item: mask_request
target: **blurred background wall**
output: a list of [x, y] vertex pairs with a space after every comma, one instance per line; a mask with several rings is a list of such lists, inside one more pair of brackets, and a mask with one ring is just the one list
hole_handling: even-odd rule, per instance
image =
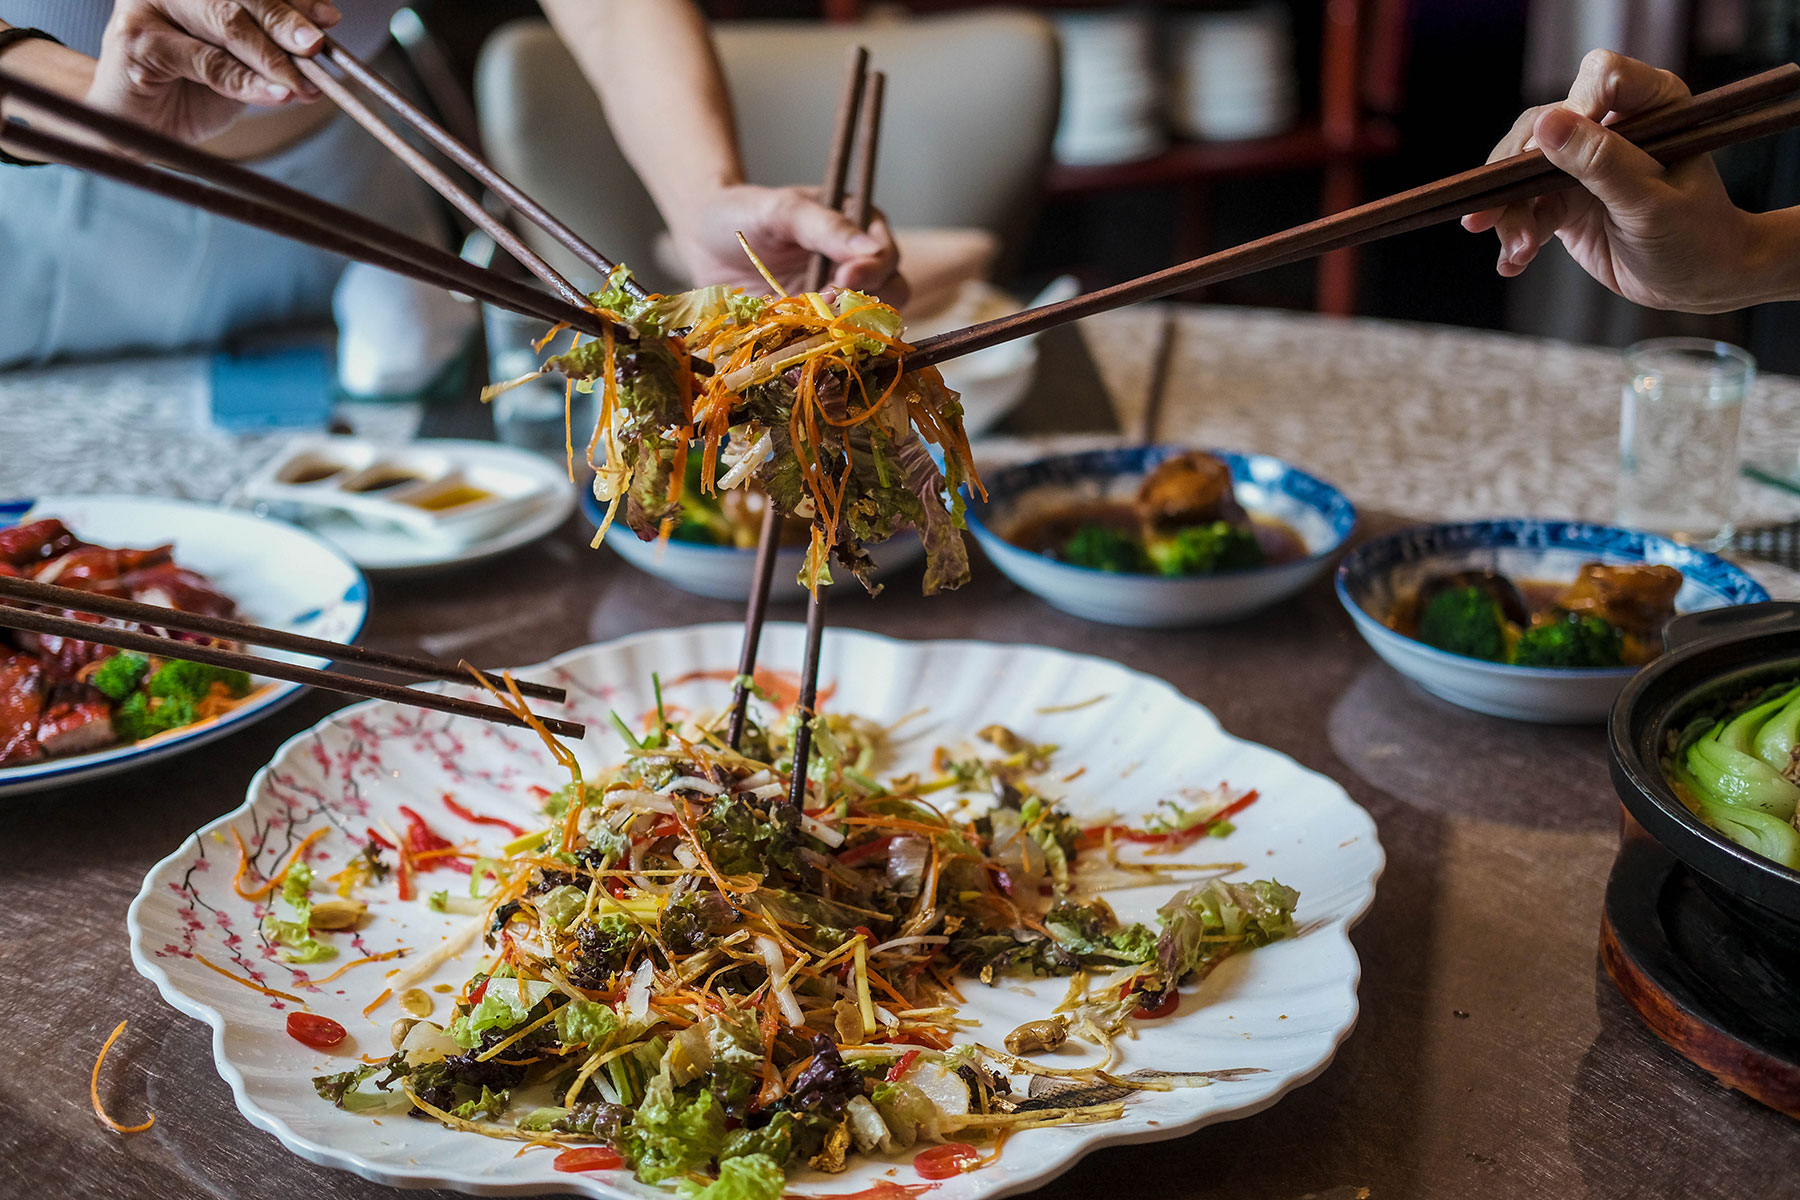
[[[1524, 106], [1560, 97], [1586, 49], [1603, 45], [1670, 67], [1699, 90], [1800, 55], [1800, 0], [1138, 0], [1112, 4], [1084, 1], [1010, 4], [1042, 15], [1058, 35], [1061, 101], [1052, 156], [997, 268], [1001, 282], [1023, 293], [1070, 272], [1088, 287], [1116, 281], [1478, 164]], [[1664, 331], [1707, 333], [1748, 345], [1770, 369], [1800, 372], [1800, 316], [1787, 304], [1707, 319], [1644, 313], [1613, 298], [1552, 249], [1518, 282], [1494, 276], [1495, 243], [1451, 227], [1425, 231], [1311, 265], [1265, 273], [1188, 299], [1437, 321], [1618, 345]], [[710, 0], [706, 9], [720, 21], [795, 30], [782, 22], [930, 21], [950, 13], [997, 7], [958, 0]], [[484, 41], [502, 24], [537, 14], [531, 0], [420, 0], [416, 8], [458, 86], [469, 88]], [[1800, 142], [1791, 137], [1722, 155], [1721, 168], [1740, 203], [1757, 208], [1800, 203]], [[932, 173], [933, 163], [883, 160], [883, 173]], [[947, 171], [936, 187], [965, 187]]]

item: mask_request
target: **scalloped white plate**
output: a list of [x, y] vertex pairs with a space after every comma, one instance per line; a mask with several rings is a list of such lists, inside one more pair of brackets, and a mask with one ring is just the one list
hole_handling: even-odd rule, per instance
[[[1061, 771], [1086, 770], [1063, 786], [1069, 807], [1141, 813], [1182, 789], [1228, 783], [1261, 791], [1227, 838], [1202, 840], [1185, 858], [1242, 861], [1241, 878], [1275, 877], [1300, 890], [1298, 938], [1233, 958], [1184, 996], [1176, 1016], [1143, 1024], [1115, 1070], [1259, 1068], [1259, 1072], [1201, 1089], [1138, 1094], [1118, 1122], [1023, 1132], [1009, 1141], [999, 1163], [942, 1185], [944, 1200], [1005, 1195], [1042, 1184], [1100, 1145], [1160, 1140], [1259, 1111], [1322, 1071], [1356, 1019], [1359, 966], [1347, 933], [1371, 902], [1383, 859], [1372, 819], [1335, 783], [1280, 754], [1224, 734], [1212, 715], [1164, 683], [1105, 660], [1037, 647], [956, 641], [910, 642], [835, 630], [824, 640], [821, 685], [827, 706], [891, 722], [929, 705], [902, 729], [893, 772], [925, 767], [935, 745], [965, 743], [977, 728], [1000, 721], [1033, 741], [1057, 743]], [[447, 791], [475, 810], [533, 824], [532, 785], [558, 786], [558, 772], [530, 734], [372, 702], [346, 709], [286, 744], [252, 782], [246, 805], [208, 826], [150, 872], [128, 915], [133, 961], [174, 1006], [212, 1026], [215, 1061], [246, 1117], [302, 1157], [396, 1186], [510, 1195], [573, 1191], [597, 1197], [670, 1196], [619, 1173], [557, 1174], [548, 1154], [402, 1117], [375, 1121], [336, 1109], [313, 1094], [312, 1075], [344, 1069], [359, 1053], [388, 1054], [387, 1024], [399, 1013], [391, 1002], [368, 1020], [360, 1012], [382, 989], [389, 964], [360, 966], [325, 986], [274, 958], [258, 936], [254, 906], [233, 894], [230, 825], [244, 835], [270, 870], [298, 838], [324, 822], [333, 828], [315, 847], [328, 871], [360, 847], [365, 827], [410, 805], [444, 835], [494, 848], [507, 834], [455, 818], [441, 801]], [[591, 728], [578, 753], [587, 767], [615, 760], [621, 747], [606, 718], [611, 709], [633, 719], [651, 707], [650, 672], [660, 671], [668, 704], [695, 711], [724, 706], [741, 629], [722, 624], [654, 632], [571, 652], [521, 675], [568, 687], [570, 714]], [[1021, 979], [966, 987], [978, 1039], [994, 1045], [1019, 1022], [1046, 1014], [1066, 992], [1065, 981]], [[383, 891], [354, 953], [431, 948], [469, 918], [442, 916]], [[342, 1021], [353, 1035], [332, 1055], [310, 1050], [284, 1034], [285, 1005], [211, 972], [195, 955], [306, 997], [313, 1010]], [[908, 1157], [860, 1165], [842, 1176], [798, 1175], [801, 1192], [851, 1193], [881, 1178], [917, 1182]], [[799, 624], [767, 627], [762, 652], [765, 664], [799, 663], [805, 632]], [[1174, 887], [1114, 893], [1122, 917], [1146, 919]], [[446, 871], [421, 878], [421, 892], [460, 885], [464, 877]], [[434, 981], [460, 984], [475, 964], [449, 962]], [[1071, 1046], [1057, 1062], [1071, 1067], [1095, 1058]], [[1071, 712], [1042, 710], [1092, 700]]]
[[[101, 545], [148, 547], [172, 541], [176, 562], [207, 576], [237, 603], [242, 618], [255, 624], [340, 642], [353, 642], [366, 620], [370, 599], [364, 576], [342, 553], [307, 531], [286, 523], [189, 501], [123, 495], [117, 496], [55, 496], [0, 504], [0, 528], [56, 516], [79, 537]], [[265, 717], [301, 694], [303, 684], [265, 680], [258, 693], [220, 717], [136, 743], [114, 745], [83, 754], [50, 758], [0, 769], [0, 797], [31, 792], [116, 773], [202, 745]], [[256, 653], [317, 668], [328, 664], [316, 657], [258, 648]]]

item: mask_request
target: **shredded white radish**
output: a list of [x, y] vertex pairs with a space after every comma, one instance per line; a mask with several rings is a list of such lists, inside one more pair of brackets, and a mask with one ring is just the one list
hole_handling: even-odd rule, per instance
[[783, 980], [787, 972], [787, 964], [780, 947], [774, 939], [765, 935], [755, 939], [769, 972], [771, 987], [785, 1019], [791, 1027], [800, 1028], [805, 1025], [805, 1016], [796, 998]]
[[691, 791], [710, 796], [717, 796], [725, 793], [725, 788], [707, 779], [690, 775], [682, 775], [672, 780], [660, 790], [664, 793], [679, 791]]
[[766, 769], [762, 769], [737, 782], [736, 788], [741, 791], [758, 792], [767, 785], [774, 781], [773, 773]]
[[800, 824], [805, 831], [829, 846], [834, 848], [842, 844], [845, 839], [842, 833], [834, 828], [809, 815], [801, 815]]
[[489, 921], [485, 912], [455, 931], [440, 947], [426, 954], [401, 971], [389, 981], [389, 990], [397, 995], [434, 974], [441, 965], [463, 953], [485, 929]]
[[625, 1007], [628, 1014], [635, 1020], [641, 1021], [649, 1015], [649, 1001], [654, 973], [651, 963], [645, 962], [635, 972], [625, 995]]
[[676, 847], [674, 851], [674, 856], [682, 865], [691, 869], [699, 867], [699, 859], [691, 847], [684, 842]]
[[788, 790], [787, 785], [779, 782], [771, 782], [750, 790], [749, 794], [759, 800], [770, 800], [783, 796]]
[[907, 937], [903, 937], [890, 940], [872, 948], [869, 952], [871, 956], [876, 955], [888, 950], [911, 945], [941, 945], [948, 944], [951, 940], [948, 936], [940, 935], [918, 935]]
[[608, 809], [626, 808], [638, 812], [652, 812], [672, 815], [675, 811], [672, 799], [657, 792], [622, 789], [607, 793], [605, 802]]
[[753, 471], [774, 453], [771, 435], [765, 431], [750, 447], [738, 461], [716, 480], [716, 489], [728, 490], [744, 482]]

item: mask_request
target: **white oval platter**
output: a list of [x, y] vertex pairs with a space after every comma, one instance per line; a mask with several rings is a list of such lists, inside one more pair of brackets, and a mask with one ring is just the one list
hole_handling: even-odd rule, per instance
[[[1359, 965], [1347, 933], [1371, 902], [1383, 859], [1372, 819], [1334, 782], [1269, 749], [1228, 736], [1207, 711], [1165, 683], [1108, 661], [1039, 647], [966, 641], [911, 642], [834, 629], [824, 640], [820, 691], [827, 707], [890, 722], [927, 708], [902, 727], [889, 773], [925, 768], [936, 745], [964, 745], [978, 728], [999, 721], [1032, 741], [1056, 743], [1055, 771], [1086, 770], [1063, 786], [1070, 809], [1141, 814], [1184, 789], [1228, 783], [1260, 791], [1227, 838], [1201, 840], [1183, 858], [1247, 863], [1235, 878], [1274, 877], [1300, 890], [1297, 938], [1232, 958], [1184, 996], [1174, 1017], [1141, 1023], [1114, 1069], [1250, 1070], [1206, 1088], [1138, 1093], [1116, 1122], [1026, 1131], [1010, 1139], [998, 1163], [943, 1184], [941, 1200], [1002, 1196], [1041, 1185], [1099, 1146], [1164, 1139], [1261, 1110], [1323, 1070], [1356, 1020]], [[377, 818], [399, 826], [399, 806], [413, 807], [440, 833], [491, 852], [508, 834], [455, 818], [441, 798], [531, 827], [541, 824], [530, 789], [561, 782], [544, 748], [528, 733], [371, 702], [346, 709], [291, 740], [253, 780], [245, 805], [201, 830], [150, 872], [128, 915], [133, 961], [175, 1007], [211, 1025], [216, 1064], [245, 1116], [300, 1156], [403, 1188], [449, 1187], [491, 1196], [570, 1191], [597, 1197], [672, 1196], [617, 1172], [556, 1174], [548, 1154], [402, 1117], [376, 1121], [336, 1109], [315, 1095], [310, 1077], [354, 1063], [356, 1053], [387, 1054], [393, 1003], [363, 1017], [392, 964], [361, 966], [328, 985], [310, 984], [337, 963], [306, 969], [279, 962], [260, 939], [255, 907], [231, 888], [236, 856], [226, 828], [236, 828], [270, 871], [315, 826], [331, 826], [316, 848], [328, 871], [357, 851]], [[693, 712], [717, 711], [727, 702], [741, 628], [718, 624], [651, 632], [574, 651], [519, 675], [568, 687], [567, 714], [590, 726], [577, 754], [588, 768], [614, 761], [623, 747], [607, 721], [611, 710], [632, 721], [652, 707], [651, 672], [660, 672], [668, 704]], [[1028, 978], [965, 984], [973, 1039], [996, 1045], [1015, 1024], [1046, 1014], [1066, 993], [1066, 981]], [[425, 953], [469, 920], [399, 901], [383, 886], [351, 956], [403, 946]], [[352, 1036], [333, 1053], [310, 1050], [284, 1033], [285, 1005], [208, 969], [197, 956], [305, 998], [311, 1009], [345, 1023]], [[839, 1196], [884, 1180], [918, 1183], [909, 1158], [862, 1162], [843, 1175], [796, 1175], [792, 1191]], [[798, 664], [804, 627], [779, 623], [764, 630], [763, 663]], [[1122, 918], [1147, 919], [1176, 884], [1112, 893]], [[459, 985], [477, 964], [450, 961], [433, 980]], [[421, 892], [463, 883], [448, 870], [420, 880]], [[1070, 1045], [1055, 1063], [1075, 1067], [1098, 1056]]]

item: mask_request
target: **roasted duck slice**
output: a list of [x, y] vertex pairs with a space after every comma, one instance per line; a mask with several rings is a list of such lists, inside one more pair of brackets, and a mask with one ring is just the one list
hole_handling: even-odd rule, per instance
[[94, 688], [72, 680], [58, 680], [48, 686], [35, 740], [44, 753], [53, 756], [83, 753], [110, 744], [116, 740], [111, 717], [111, 708], [105, 696]]
[[0, 650], [0, 766], [12, 766], [31, 761], [43, 755], [37, 734], [45, 696], [44, 668], [30, 656]]

